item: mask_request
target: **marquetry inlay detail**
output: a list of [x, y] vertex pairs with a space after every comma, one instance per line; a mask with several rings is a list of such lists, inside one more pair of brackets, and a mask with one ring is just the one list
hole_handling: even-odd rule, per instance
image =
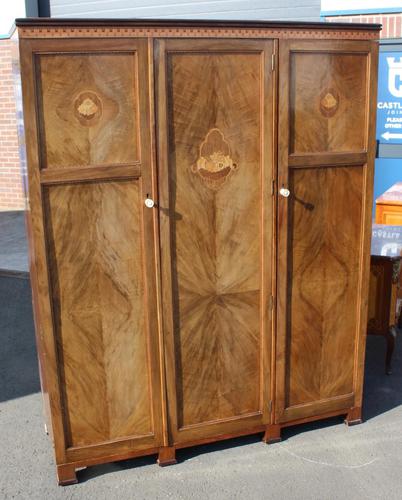
[[86, 91], [79, 94], [74, 103], [75, 110], [75, 114], [77, 118], [82, 125], [90, 127], [96, 124], [99, 120], [102, 114], [102, 104], [100, 99], [94, 92]]
[[223, 134], [218, 128], [212, 128], [207, 134], [200, 146], [199, 157], [195, 165], [191, 167], [192, 171], [200, 177], [207, 187], [213, 190], [219, 190], [222, 186], [237, 167], [236, 163], [232, 161], [230, 147]]
[[211, 38], [217, 37], [230, 38], [268, 38], [291, 39], [356, 39], [365, 40], [378, 38], [378, 33], [375, 31], [371, 32], [356, 30], [358, 31], [348, 30], [340, 31], [333, 29], [329, 30], [317, 29], [298, 29], [298, 30], [274, 28], [202, 28], [193, 27], [189, 28], [180, 27], [176, 28], [114, 27], [81, 27], [71, 28], [55, 27], [51, 28], [39, 27], [19, 27], [19, 38], [75, 38], [98, 37], [140, 37]]
[[334, 116], [338, 109], [339, 105], [339, 95], [336, 90], [331, 88], [332, 89], [326, 89], [322, 92], [320, 100], [320, 110], [322, 114], [328, 118]]
[[86, 98], [80, 105], [77, 109], [80, 114], [84, 116], [89, 118], [93, 117], [96, 112], [98, 109], [97, 105], [94, 103], [92, 99], [88, 98]]

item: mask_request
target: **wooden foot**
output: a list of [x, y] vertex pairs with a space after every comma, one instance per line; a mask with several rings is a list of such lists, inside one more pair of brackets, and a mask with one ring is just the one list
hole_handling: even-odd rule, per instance
[[345, 424], [349, 426], [357, 425], [362, 423], [362, 412], [361, 407], [355, 407], [350, 409], [346, 416], [345, 420]]
[[281, 426], [277, 424], [267, 425], [266, 430], [263, 438], [263, 442], [267, 444], [273, 444], [281, 441]]
[[391, 365], [393, 353], [395, 348], [395, 342], [397, 334], [396, 328], [393, 325], [388, 331], [386, 338], [387, 343], [386, 362], [386, 374], [389, 375], [392, 373], [392, 369]]
[[175, 458], [176, 450], [174, 446], [172, 447], [163, 447], [159, 448], [159, 453], [157, 461], [158, 465], [162, 467], [175, 464], [177, 463], [176, 456]]
[[73, 484], [76, 484], [78, 481], [76, 475], [76, 471], [74, 466], [70, 464], [66, 464], [62, 465], [58, 465], [57, 467], [57, 471], [58, 483], [60, 486], [65, 486]]

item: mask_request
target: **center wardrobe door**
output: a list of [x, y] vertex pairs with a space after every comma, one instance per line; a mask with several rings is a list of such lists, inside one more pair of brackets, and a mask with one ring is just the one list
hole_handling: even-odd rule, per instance
[[272, 325], [270, 305], [272, 281], [272, 173], [273, 81], [271, 62], [274, 46], [273, 41], [241, 41], [166, 40], [158, 42], [156, 49], [158, 90], [160, 194], [163, 305], [169, 416], [171, 437], [174, 444], [263, 429], [269, 422], [270, 372], [269, 360]]

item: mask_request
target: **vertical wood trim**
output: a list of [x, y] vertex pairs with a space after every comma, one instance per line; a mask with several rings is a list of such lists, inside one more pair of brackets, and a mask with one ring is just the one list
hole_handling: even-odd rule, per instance
[[64, 463], [66, 459], [66, 448], [60, 388], [60, 377], [58, 369], [58, 356], [54, 333], [52, 308], [49, 290], [49, 279], [46, 252], [42, 194], [40, 182], [38, 131], [36, 101], [35, 68], [33, 62], [33, 50], [31, 40], [20, 40], [20, 52], [26, 147], [27, 160], [28, 166], [29, 217], [31, 232], [31, 237], [29, 241], [29, 250], [31, 267], [34, 271], [33, 292], [37, 298], [38, 325], [40, 330], [37, 334], [39, 356], [47, 360], [42, 367], [48, 393], [56, 459], [56, 463]]
[[[32, 301], [35, 335], [37, 346], [37, 353], [39, 368], [40, 383], [44, 408], [44, 416], [48, 432], [53, 440], [54, 439], [51, 412], [48, 389], [48, 385], [46, 377], [45, 366], [47, 361], [44, 354], [44, 350], [40, 347], [43, 343], [43, 329], [41, 325], [39, 309], [39, 303], [38, 280], [37, 272], [35, 264], [34, 251], [34, 244], [32, 232], [31, 215], [30, 209], [25, 211], [25, 221], [26, 233], [29, 250], [29, 266], [30, 284], [32, 292]], [[26, 192], [24, 196], [28, 197], [28, 192]]]
[[[284, 198], [277, 195], [277, 289], [277, 333], [275, 369], [276, 375], [276, 388], [275, 421], [279, 420], [285, 407], [285, 385], [287, 325], [286, 318], [287, 287], [288, 223], [288, 198]], [[289, 41], [280, 40], [279, 45], [279, 75], [278, 98], [278, 173], [277, 194], [281, 187], [288, 187], [289, 126], [289, 80], [290, 76], [289, 57]]]
[[374, 173], [375, 152], [376, 116], [377, 90], [378, 54], [378, 46], [377, 42], [371, 42], [368, 57], [367, 77], [368, 81], [368, 104], [366, 116], [366, 142], [368, 149], [368, 160], [364, 169], [365, 173], [364, 178], [364, 187], [365, 199], [362, 216], [362, 244], [361, 279], [358, 306], [360, 308], [358, 316], [360, 321], [357, 327], [358, 337], [356, 343], [354, 374], [355, 407], [362, 407], [365, 354], [366, 337], [367, 333], [368, 301], [370, 270], [370, 260], [372, 213]]
[[275, 156], [274, 145], [275, 131], [276, 127], [273, 119], [274, 113], [274, 99], [276, 83], [275, 74], [272, 69], [272, 56], [275, 52], [275, 46], [273, 40], [264, 41], [264, 51], [261, 55], [261, 70], [263, 75], [261, 93], [261, 134], [260, 143], [262, 144], [261, 173], [261, 261], [262, 274], [261, 278], [260, 333], [262, 339], [260, 385], [260, 407], [263, 414], [263, 423], [270, 423], [271, 413], [269, 402], [272, 398], [271, 384], [272, 372], [271, 366], [272, 352], [273, 319], [274, 311], [270, 304], [272, 295], [272, 285], [274, 273], [274, 268], [272, 264], [273, 247], [274, 199], [271, 193], [272, 183], [274, 176], [274, 164]]
[[273, 90], [272, 97], [272, 114], [267, 123], [270, 123], [272, 131], [272, 162], [271, 171], [272, 191], [272, 219], [271, 223], [272, 233], [272, 238], [270, 246], [271, 250], [271, 294], [273, 301], [271, 312], [270, 349], [270, 401], [272, 402], [270, 406], [270, 424], [274, 423], [274, 419], [276, 404], [276, 392], [275, 388], [276, 380], [276, 350], [277, 334], [276, 336], [277, 320], [276, 314], [277, 306], [277, 239], [278, 235], [277, 226], [277, 219], [278, 215], [277, 210], [278, 162], [278, 96], [279, 74], [279, 53], [278, 40], [273, 40], [274, 70], [272, 76], [272, 86]]
[[[162, 443], [164, 447], [169, 446], [168, 431], [167, 408], [166, 382], [164, 355], [163, 330], [162, 324], [163, 320], [162, 298], [161, 277], [161, 266], [160, 253], [161, 245], [159, 227], [159, 217], [154, 216], [154, 239], [155, 243], [154, 250], [154, 257], [156, 265], [156, 292], [157, 306], [159, 351], [161, 407], [162, 425]], [[154, 194], [156, 203], [155, 214], [159, 208], [158, 174], [157, 165], [158, 158], [156, 144], [156, 126], [155, 89], [155, 66], [156, 62], [154, 50], [154, 40], [150, 38], [148, 41], [149, 84], [150, 119], [151, 141], [152, 184], [152, 191]]]
[[157, 108], [156, 112], [158, 127], [157, 141], [158, 161], [158, 170], [160, 231], [161, 277], [161, 295], [163, 307], [162, 322], [165, 361], [165, 374], [168, 416], [167, 425], [167, 431], [169, 444], [173, 444], [174, 429], [178, 429], [176, 389], [175, 391], [176, 376], [174, 344], [173, 299], [171, 285], [172, 281], [171, 268], [171, 232], [169, 215], [170, 211], [169, 184], [168, 145], [168, 131], [166, 125], [168, 119], [167, 115], [166, 48], [166, 40], [155, 40], [155, 63], [156, 98]]
[[135, 41], [134, 48], [138, 48], [137, 53], [138, 66], [137, 71], [137, 100], [139, 104], [139, 114], [141, 118], [140, 137], [139, 141], [141, 154], [142, 174], [140, 180], [140, 191], [141, 235], [143, 251], [143, 261], [144, 303], [146, 322], [145, 331], [147, 342], [147, 363], [150, 368], [149, 387], [150, 400], [152, 415], [152, 421], [155, 437], [158, 443], [162, 442], [162, 422], [161, 417], [162, 411], [160, 377], [159, 333], [157, 307], [157, 281], [156, 272], [157, 266], [156, 255], [155, 225], [157, 217], [157, 208], [146, 208], [144, 201], [148, 194], [155, 200], [156, 196], [155, 175], [151, 148], [152, 134], [150, 120], [150, 92], [148, 75], [149, 67], [148, 42], [144, 39]]

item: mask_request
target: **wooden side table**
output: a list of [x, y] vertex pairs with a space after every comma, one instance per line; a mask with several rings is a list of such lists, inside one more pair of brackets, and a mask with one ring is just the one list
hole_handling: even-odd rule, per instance
[[402, 257], [398, 256], [394, 257], [377, 255], [371, 255], [370, 276], [369, 298], [368, 315], [368, 334], [379, 335], [384, 336], [387, 342], [386, 363], [386, 372], [388, 375], [392, 373], [391, 363], [394, 350], [397, 333], [400, 320], [400, 313], [398, 305], [398, 292], [401, 269], [401, 263]]

